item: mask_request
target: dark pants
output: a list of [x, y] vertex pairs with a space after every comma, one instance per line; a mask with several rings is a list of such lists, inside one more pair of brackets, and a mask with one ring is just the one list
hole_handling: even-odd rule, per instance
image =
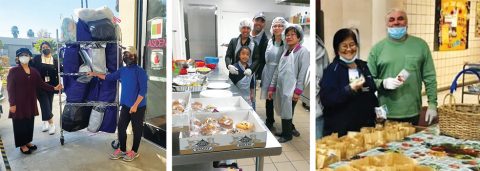
[[388, 120], [400, 122], [408, 122], [412, 124], [413, 125], [418, 125], [419, 117], [421, 115], [416, 115], [416, 116], [408, 118], [403, 118], [399, 119], [389, 118]]
[[38, 102], [39, 100], [42, 116], [42, 121], [46, 121], [50, 120], [53, 116], [52, 109], [54, 93], [53, 92], [49, 92], [42, 90], [38, 90], [37, 96]]
[[274, 104], [273, 99], [271, 100], [266, 99], [266, 124], [267, 126], [271, 125], [275, 122], [274, 117]]
[[14, 136], [15, 146], [18, 147], [23, 146], [31, 142], [32, 142], [33, 137], [34, 125], [34, 118], [30, 118], [32, 119], [12, 119]]
[[126, 150], [126, 141], [127, 137], [126, 130], [131, 120], [133, 132], [134, 135], [133, 140], [132, 150], [137, 153], [139, 146], [140, 142], [143, 132], [143, 125], [146, 108], [146, 106], [141, 107], [137, 108], [137, 112], [131, 114], [129, 113], [130, 109], [130, 108], [124, 105], [122, 105], [121, 109], [120, 118], [118, 124], [118, 136], [120, 144], [120, 147], [121, 151], [125, 152]]
[[[282, 119], [282, 137], [289, 140], [292, 139], [292, 131], [296, 129], [293, 123], [294, 110], [297, 103], [296, 101], [292, 101], [292, 119]], [[287, 124], [289, 125], [286, 125]]]
[[292, 130], [296, 130], [294, 123], [293, 125], [293, 120], [295, 107], [298, 101], [292, 101]]

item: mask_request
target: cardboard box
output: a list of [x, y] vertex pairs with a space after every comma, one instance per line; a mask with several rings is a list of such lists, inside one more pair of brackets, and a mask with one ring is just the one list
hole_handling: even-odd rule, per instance
[[[240, 96], [236, 96], [234, 97], [213, 98], [195, 98], [191, 99], [191, 104], [198, 102], [202, 103], [204, 109], [207, 105], [212, 105], [216, 107], [217, 111], [222, 112], [227, 112], [241, 110], [252, 110], [252, 107]], [[192, 110], [192, 112], [197, 113], [202, 112], [200, 111], [196, 111]]]
[[234, 125], [242, 121], [248, 121], [254, 125], [254, 130], [249, 133], [223, 134], [218, 134], [210, 136], [203, 136], [189, 137], [186, 132], [180, 133], [179, 138], [179, 144], [180, 154], [188, 154], [221, 151], [240, 149], [249, 148], [260, 148], [265, 147], [266, 143], [267, 129], [257, 114], [252, 110], [240, 110], [236, 111], [228, 112], [210, 113], [206, 113], [196, 114], [195, 117], [200, 120], [210, 117], [217, 119], [225, 115], [233, 119], [234, 121]]

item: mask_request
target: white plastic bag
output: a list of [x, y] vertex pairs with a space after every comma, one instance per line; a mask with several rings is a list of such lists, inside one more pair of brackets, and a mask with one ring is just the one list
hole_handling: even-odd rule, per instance
[[95, 21], [97, 20], [106, 19], [104, 18], [112, 20], [114, 15], [113, 16], [113, 12], [107, 7], [105, 6], [94, 9], [83, 8], [75, 9], [74, 11], [75, 15], [79, 18], [85, 22]]
[[106, 59], [105, 48], [101, 47], [99, 48], [92, 48], [91, 51], [91, 56], [90, 56], [92, 60], [92, 68], [94, 72], [105, 74], [107, 72], [106, 63]]
[[89, 131], [94, 133], [99, 131], [99, 127], [100, 128], [103, 121], [104, 114], [106, 107], [104, 106], [96, 106], [92, 111], [89, 119], [89, 123], [87, 129]]

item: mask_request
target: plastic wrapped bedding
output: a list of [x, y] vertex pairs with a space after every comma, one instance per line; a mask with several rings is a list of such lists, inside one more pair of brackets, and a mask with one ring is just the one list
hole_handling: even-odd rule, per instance
[[117, 111], [117, 107], [113, 106], [108, 106], [105, 111], [104, 114], [103, 121], [100, 127], [99, 131], [111, 133], [115, 133], [115, 132], [117, 125], [117, 117], [118, 113]]
[[61, 123], [62, 125], [62, 129], [66, 131], [71, 132], [77, 131], [85, 128], [88, 126], [90, 115], [92, 110], [92, 106], [74, 106], [67, 105], [64, 109], [63, 113], [61, 116], [62, 121]]
[[74, 10], [74, 14], [80, 19], [86, 22], [94, 21], [104, 19], [112, 19], [114, 15], [113, 12], [107, 7], [105, 6], [94, 9], [82, 8], [76, 9]]
[[116, 31], [115, 26], [112, 22], [111, 19], [100, 19], [102, 20], [97, 20], [88, 22], [89, 30], [93, 39], [93, 40], [100, 41], [107, 41], [116, 40]]
[[92, 41], [93, 39], [91, 35], [89, 27], [86, 22], [80, 19], [78, 19], [76, 27], [77, 27], [76, 34], [77, 41]]
[[65, 18], [62, 20], [61, 33], [61, 40], [64, 42], [72, 42], [76, 41], [76, 25], [74, 20], [70, 18]]

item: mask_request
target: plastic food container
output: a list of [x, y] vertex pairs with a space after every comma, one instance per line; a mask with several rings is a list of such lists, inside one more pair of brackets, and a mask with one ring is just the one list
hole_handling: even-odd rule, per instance
[[219, 60], [219, 58], [217, 57], [205, 57], [205, 63], [208, 64], [218, 64]]

